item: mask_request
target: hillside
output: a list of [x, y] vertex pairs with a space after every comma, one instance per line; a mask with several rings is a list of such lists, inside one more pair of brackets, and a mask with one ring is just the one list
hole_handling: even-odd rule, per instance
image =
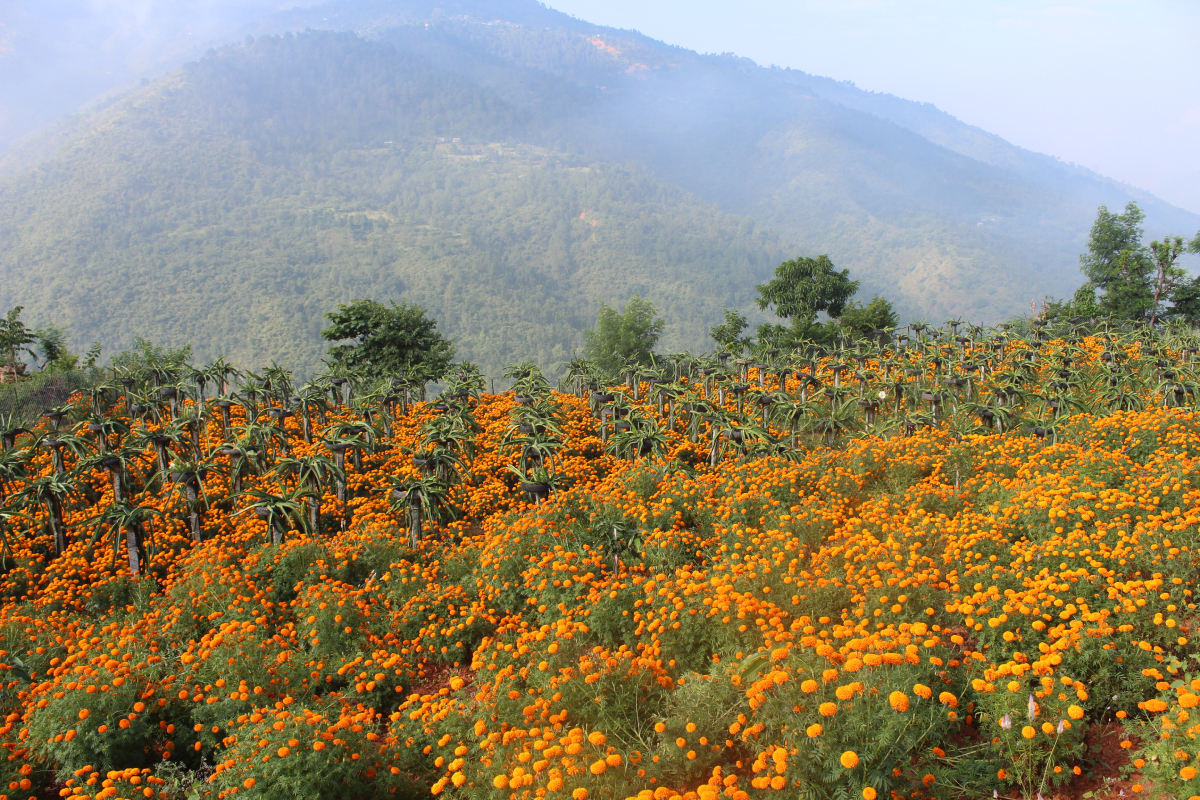
[[[730, 217], [633, 167], [566, 155], [519, 142], [529, 125], [527, 115], [490, 93], [380, 45], [342, 34], [320, 33], [232, 48], [109, 108], [59, 159], [9, 182], [3, 189], [1, 304], [26, 303], [32, 315], [67, 320], [75, 332], [120, 348], [138, 334], [174, 344], [195, 341], [202, 359], [227, 353], [257, 364], [275, 359], [307, 371], [319, 366], [321, 313], [358, 296], [405, 296], [427, 305], [460, 344], [460, 354], [497, 373], [516, 348], [552, 365], [566, 359], [595, 315], [597, 301], [620, 302], [636, 291], [650, 295], [675, 322], [666, 343], [678, 348], [703, 346], [707, 319], [717, 320], [725, 303], [741, 302], [783, 255], [777, 243], [747, 220]], [[436, 144], [437, 134], [474, 133], [473, 144]]]
[[[688, 161], [670, 177], [692, 176], [692, 182], [707, 180], [722, 202], [730, 202], [733, 186], [707, 179], [716, 171], [735, 181], [743, 175], [730, 162], [737, 152], [713, 148], [714, 141], [739, 142], [745, 152], [776, 124], [801, 128], [814, 107], [835, 106], [827, 110], [853, 129], [863, 124], [862, 116], [842, 112], [855, 110], [888, 121], [935, 145], [1031, 181], [1068, 224], [1075, 226], [1074, 214], [1084, 214], [1090, 220], [1098, 203], [1118, 207], [1135, 198], [1147, 210], [1150, 233], [1195, 228], [1200, 219], [1147, 193], [1072, 164], [1012, 145], [998, 136], [962, 122], [932, 105], [859, 89], [851, 84], [790, 69], [764, 68], [736, 55], [702, 55], [645, 37], [637, 32], [594, 25], [526, 0], [405, 0], [335, 0], [314, 7], [277, 14], [245, 28], [245, 32], [281, 32], [308, 28], [350, 30], [365, 36], [404, 40], [404, 46], [417, 49], [453, 68], [485, 80], [497, 61], [543, 78], [548, 74], [587, 89], [603, 88], [594, 99], [599, 115], [631, 139], [652, 139], [660, 149], [682, 154], [693, 148], [725, 156], [714, 161]], [[904, 154], [918, 169], [935, 174], [947, 166], [930, 152], [914, 149]], [[662, 121], [651, 124], [639, 114], [619, 114], [621, 107], [640, 95], [644, 107]], [[979, 183], [996, 180], [996, 174], [984, 171], [972, 175]], [[983, 215], [995, 217], [1000, 205], [982, 203]], [[661, 151], [643, 162], [663, 170]], [[920, 185], [904, 188], [918, 198], [923, 194]], [[699, 141], [687, 140], [681, 133], [700, 133]], [[512, 75], [506, 75], [499, 87], [513, 86]]]
[[[472, 0], [458, 3], [345, 0], [265, 18], [237, 31], [239, 41], [8, 152], [0, 168], [0, 303], [27, 306], [31, 320], [67, 320], [79, 345], [101, 338], [111, 350], [142, 336], [259, 363], [276, 359], [310, 372], [319, 362], [321, 312], [354, 296], [407, 297], [430, 307], [461, 345], [461, 354], [494, 370], [506, 361], [509, 341], [553, 367], [578, 346], [600, 300], [615, 304], [640, 291], [667, 313], [666, 347], [701, 349], [725, 305], [748, 309], [753, 287], [783, 257], [824, 252], [908, 315], [938, 320], [963, 315], [989, 323], [1023, 311], [1033, 299], [1069, 294], [1080, 281], [1077, 260], [1098, 203], [1121, 207], [1136, 195], [1110, 180], [1011, 145], [929, 107], [789, 70], [765, 69], [733, 56], [703, 56], [626, 31], [607, 30], [522, 0]], [[1200, 219], [1148, 197], [1136, 196], [1148, 211], [1149, 232], [1192, 233]], [[291, 34], [306, 28], [344, 30]]]

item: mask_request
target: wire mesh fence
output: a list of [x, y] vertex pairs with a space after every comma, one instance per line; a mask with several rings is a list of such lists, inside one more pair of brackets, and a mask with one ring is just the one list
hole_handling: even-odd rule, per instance
[[44, 411], [67, 403], [75, 392], [93, 387], [99, 380], [99, 376], [83, 369], [55, 374], [37, 374], [12, 382], [0, 384], [0, 427], [25, 427], [36, 421]]

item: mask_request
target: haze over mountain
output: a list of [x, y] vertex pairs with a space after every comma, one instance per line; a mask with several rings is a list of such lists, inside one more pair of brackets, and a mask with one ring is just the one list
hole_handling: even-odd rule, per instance
[[225, 353], [247, 362], [288, 361], [304, 370], [317, 364], [322, 311], [355, 297], [408, 298], [427, 305], [460, 342], [460, 352], [495, 372], [506, 361], [532, 354], [551, 367], [579, 345], [600, 301], [619, 304], [634, 291], [650, 297], [667, 312], [667, 347], [706, 349], [705, 333], [726, 305], [749, 309], [753, 289], [783, 257], [828, 253], [872, 291], [891, 297], [903, 314], [993, 322], [1026, 309], [1031, 300], [1068, 294], [1081, 282], [1077, 261], [1098, 204], [1118, 208], [1136, 198], [1148, 213], [1148, 231], [1192, 234], [1200, 218], [1096, 174], [1020, 148], [925, 105], [790, 70], [766, 69], [734, 56], [703, 56], [626, 31], [601, 28], [525, 0], [345, 0], [258, 19], [228, 34], [236, 43], [10, 149], [0, 167], [10, 176], [0, 186], [0, 305], [25, 304], [33, 320], [65, 322], [78, 340], [121, 347], [138, 335], [169, 343], [194, 342], [202, 359]]
[[125, 90], [147, 77], [158, 77], [201, 55], [208, 46], [226, 44], [238, 28], [282, 9], [305, 5], [305, 0], [59, 0], [15, 1], [4, 4], [0, 25], [0, 111], [0, 151], [42, 127], [115, 90]]

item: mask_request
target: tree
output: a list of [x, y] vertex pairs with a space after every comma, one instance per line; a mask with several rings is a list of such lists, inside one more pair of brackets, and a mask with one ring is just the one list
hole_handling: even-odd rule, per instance
[[[1044, 303], [1044, 317], [1049, 320], [1063, 320], [1078, 316], [1087, 318], [1105, 316], [1107, 312], [1101, 305], [1094, 284], [1089, 281], [1081, 285], [1070, 299], [1057, 300], [1047, 297]], [[1023, 318], [1015, 317], [1010, 323]]]
[[41, 359], [40, 367], [43, 371], [62, 372], [69, 371], [77, 367], [79, 358], [77, 354], [71, 353], [68, 349], [66, 343], [66, 332], [59, 326], [51, 324], [37, 329], [32, 332], [35, 343], [35, 356]]
[[437, 332], [437, 321], [427, 316], [426, 310], [417, 304], [391, 302], [390, 306], [371, 300], [357, 300], [348, 305], [339, 305], [336, 310], [325, 315], [332, 325], [321, 333], [323, 339], [332, 343], [350, 341], [330, 347], [329, 354], [334, 364], [356, 372], [368, 372], [374, 375], [398, 375], [407, 371], [416, 370], [429, 380], [439, 380], [445, 375], [455, 354], [454, 343]]
[[850, 279], [848, 270], [838, 271], [827, 255], [821, 255], [816, 258], [803, 257], [783, 262], [776, 268], [773, 279], [766, 284], [756, 287], [759, 295], [755, 302], [763, 311], [770, 307], [778, 318], [791, 320], [790, 331], [781, 326], [765, 325], [759, 327], [759, 338], [777, 345], [787, 344], [783, 339], [824, 341], [831, 337], [830, 331], [816, 320], [819, 313], [823, 312], [833, 319], [837, 319], [860, 286], [859, 282]]
[[662, 333], [664, 322], [653, 303], [635, 294], [628, 301], [622, 312], [604, 303], [600, 304], [596, 327], [585, 331], [585, 355], [603, 369], [612, 372], [630, 363], [646, 364], [650, 363], [654, 348]]
[[1171, 297], [1173, 305], [1169, 312], [1169, 317], [1193, 326], [1200, 323], [1200, 276], [1181, 282], [1174, 290]]
[[1165, 238], [1162, 242], [1156, 241], [1152, 242], [1150, 247], [1155, 267], [1155, 271], [1151, 289], [1153, 301], [1151, 308], [1151, 326], [1155, 323], [1163, 310], [1163, 303], [1174, 296], [1174, 292], [1180, 287], [1186, 276], [1186, 271], [1175, 265], [1176, 260], [1186, 249], [1184, 241], [1180, 236]]
[[1152, 315], [1155, 309], [1153, 282], [1156, 271], [1155, 259], [1141, 241], [1143, 231], [1141, 224], [1145, 215], [1136, 202], [1129, 202], [1123, 214], [1113, 214], [1103, 205], [1099, 207], [1096, 219], [1092, 227], [1086, 253], [1080, 256], [1081, 269], [1097, 292], [1103, 293], [1099, 296], [1099, 306], [1103, 314], [1121, 319], [1140, 320]]
[[18, 352], [34, 341], [34, 335], [19, 318], [24, 306], [17, 306], [8, 311], [5, 317], [0, 322], [0, 364], [7, 366], [15, 366], [18, 361]]
[[1135, 202], [1129, 202], [1122, 214], [1112, 214], [1105, 205], [1100, 206], [1090, 234], [1087, 250], [1080, 258], [1081, 268], [1088, 280], [1071, 301], [1054, 305], [1058, 314], [1088, 316], [1099, 314], [1136, 321], [1147, 320], [1152, 324], [1165, 316], [1191, 322], [1197, 319], [1200, 283], [1186, 280], [1186, 272], [1175, 263], [1184, 252], [1200, 252], [1200, 232], [1190, 243], [1178, 236], [1168, 236], [1147, 246], [1142, 243], [1144, 213]]
[[[1179, 320], [1191, 325], [1200, 324], [1200, 275], [1189, 280], [1180, 280], [1171, 293], [1172, 307], [1167, 314], [1170, 318]], [[1186, 250], [1192, 253], [1200, 253], [1200, 231], [1187, 245]]]
[[878, 295], [874, 295], [865, 307], [857, 301], [851, 301], [843, 310], [838, 320], [839, 327], [849, 332], [852, 338], [870, 338], [875, 331], [895, 328], [898, 322], [898, 317], [890, 301]]
[[739, 356], [743, 350], [750, 345], [751, 341], [750, 337], [741, 337], [742, 332], [749, 326], [747, 318], [735, 309], [724, 309], [725, 322], [710, 329], [710, 337], [719, 345], [723, 351]]

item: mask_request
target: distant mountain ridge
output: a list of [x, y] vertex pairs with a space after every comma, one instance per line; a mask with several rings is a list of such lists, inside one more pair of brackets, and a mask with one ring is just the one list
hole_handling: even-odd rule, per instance
[[1143, 203], [1151, 232], [1193, 233], [1200, 218], [1078, 167], [1013, 146], [934, 108], [791, 70], [763, 68], [733, 56], [704, 56], [630, 32], [597, 27], [527, 0], [411, 1], [340, 0], [270, 16], [236, 31], [233, 44], [10, 151], [0, 165], [0, 304], [25, 304], [36, 318], [65, 320], [79, 341], [124, 346], [137, 334], [168, 343], [195, 342], [205, 358], [227, 352], [246, 362], [278, 360], [311, 370], [320, 359], [320, 312], [355, 297], [408, 297], [431, 307], [468, 356], [493, 370], [530, 352], [551, 368], [578, 347], [599, 301], [618, 303], [637, 291], [658, 303], [668, 316], [666, 346], [701, 350], [724, 305], [756, 315], [751, 292], [780, 259], [824, 252], [908, 315], [992, 322], [1026, 309], [1029, 301], [1069, 293], [1081, 280], [1076, 262], [1098, 204]]
[[1199, 215], [1174, 207], [1145, 191], [1049, 156], [1015, 146], [998, 136], [961, 121], [933, 105], [860, 89], [849, 83], [792, 69], [759, 67], [753, 60], [731, 54], [702, 55], [643, 36], [635, 31], [598, 26], [544, 6], [534, 0], [420, 0], [395, 4], [389, 0], [335, 0], [327, 3], [268, 16], [243, 28], [244, 33], [280, 33], [310, 29], [348, 30], [372, 38], [399, 26], [457, 19], [485, 24], [503, 22], [560, 29], [578, 33], [616, 36], [637, 44], [636, 52], [610, 55], [626, 55], [625, 69], [645, 62], [646, 67], [660, 67], [672, 62], [703, 60], [792, 84], [818, 98], [886, 119], [942, 146], [974, 159], [1047, 182], [1055, 175], [1062, 186], [1072, 185], [1078, 190], [1088, 184], [1096, 184], [1087, 193], [1105, 203], [1133, 199], [1150, 209], [1151, 219], [1161, 218], [1166, 230], [1195, 223]]

